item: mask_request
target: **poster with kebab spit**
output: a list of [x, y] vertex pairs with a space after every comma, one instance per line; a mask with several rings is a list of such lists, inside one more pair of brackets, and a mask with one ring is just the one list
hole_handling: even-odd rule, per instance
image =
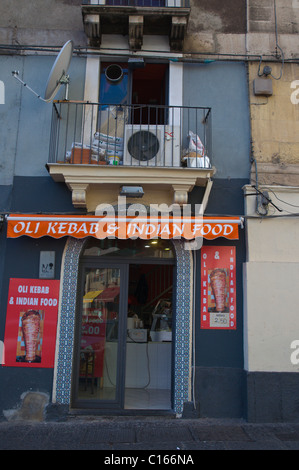
[[50, 368], [54, 366], [56, 335], [59, 297], [59, 280], [23, 279], [10, 278], [4, 343], [5, 353], [5, 359], [4, 366]]
[[236, 329], [236, 251], [234, 246], [207, 246], [202, 248], [201, 253], [201, 329]]

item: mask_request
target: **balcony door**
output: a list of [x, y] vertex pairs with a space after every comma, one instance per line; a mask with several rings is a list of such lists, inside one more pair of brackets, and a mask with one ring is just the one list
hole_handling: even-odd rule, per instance
[[[125, 63], [103, 63], [101, 64], [100, 95], [101, 110], [106, 109], [104, 105], [129, 105], [125, 123], [151, 125], [166, 124], [167, 117], [165, 114], [165, 109], [160, 107], [166, 105], [168, 101], [168, 83], [169, 77], [168, 64], [144, 63], [144, 66], [136, 66]], [[103, 116], [99, 116], [99, 123], [103, 123]]]

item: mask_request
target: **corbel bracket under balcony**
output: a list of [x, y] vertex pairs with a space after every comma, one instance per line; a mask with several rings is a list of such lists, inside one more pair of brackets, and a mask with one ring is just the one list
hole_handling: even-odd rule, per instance
[[84, 30], [89, 40], [90, 45], [96, 47], [101, 46], [101, 38], [102, 34], [120, 34], [124, 36], [128, 36], [129, 45], [131, 50], [140, 50], [143, 43], [143, 35], [168, 35], [170, 47], [171, 51], [182, 51], [184, 39], [186, 33], [188, 20], [190, 12], [190, 8], [180, 7], [161, 7], [121, 6], [100, 4], [98, 5], [83, 5], [82, 8]]
[[172, 185], [173, 193], [173, 202], [174, 204], [183, 205], [188, 203], [188, 193], [193, 189], [194, 185], [193, 181], [192, 183], [186, 184], [174, 184]]
[[97, 14], [87, 14], [84, 18], [84, 29], [85, 33], [89, 39], [92, 46], [100, 46], [101, 42], [101, 29], [100, 16]]
[[136, 50], [140, 50], [142, 46], [143, 42], [143, 21], [144, 19], [142, 15], [130, 15], [129, 18], [129, 43], [130, 49]]
[[75, 208], [86, 208], [87, 203], [86, 199], [88, 190], [89, 188], [89, 184], [83, 183], [78, 183], [68, 182], [67, 184], [68, 188], [72, 191], [72, 202]]
[[185, 17], [173, 16], [172, 18], [171, 29], [169, 37], [169, 42], [171, 50], [182, 50], [183, 48], [183, 43], [186, 32], [187, 26], [187, 18]]

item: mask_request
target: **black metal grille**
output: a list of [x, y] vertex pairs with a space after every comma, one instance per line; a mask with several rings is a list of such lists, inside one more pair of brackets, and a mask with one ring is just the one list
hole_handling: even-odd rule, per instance
[[[100, 165], [111, 164], [129, 166], [153, 166], [210, 168], [212, 161], [211, 108], [202, 107], [190, 107], [135, 105], [104, 105], [97, 103], [58, 101], [53, 104], [49, 159], [49, 163], [91, 164]], [[197, 138], [200, 145], [194, 145], [194, 142]], [[190, 132], [194, 136], [191, 143]]]
[[82, 3], [84, 5], [97, 5], [122, 6], [127, 7], [125, 6], [144, 7], [161, 7], [190, 8], [190, 0], [83, 0]]

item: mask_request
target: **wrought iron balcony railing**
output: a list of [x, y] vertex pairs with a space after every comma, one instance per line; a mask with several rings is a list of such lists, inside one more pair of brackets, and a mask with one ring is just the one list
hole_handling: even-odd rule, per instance
[[125, 6], [140, 7], [163, 7], [186, 8], [190, 8], [190, 0], [83, 0], [81, 5], [112, 6], [120, 6], [127, 7]]
[[56, 101], [53, 105], [49, 158], [49, 163], [97, 165], [115, 165], [149, 167], [176, 167], [211, 168], [212, 159], [211, 109], [204, 107], [187, 107], [147, 105], [105, 105], [98, 103], [75, 102], [69, 101]]

